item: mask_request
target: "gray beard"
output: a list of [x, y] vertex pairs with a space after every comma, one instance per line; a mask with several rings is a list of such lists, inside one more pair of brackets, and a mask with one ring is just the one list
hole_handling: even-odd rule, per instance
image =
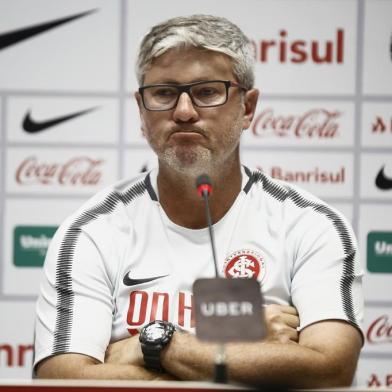
[[210, 150], [204, 148], [204, 147], [199, 146], [188, 150], [189, 151], [176, 151], [176, 147], [173, 147], [166, 150], [161, 157], [162, 161], [169, 167], [177, 172], [190, 177], [196, 178], [198, 175], [212, 172], [214, 168], [213, 158]]
[[[220, 165], [224, 164], [223, 162], [228, 155], [224, 154], [221, 156], [213, 156], [211, 151], [201, 146], [195, 146], [191, 148], [173, 147], [166, 149], [161, 156], [161, 160], [170, 168], [184, 175], [195, 178], [202, 174], [207, 174], [212, 175], [218, 172]], [[238, 134], [241, 127], [242, 120], [238, 117], [232, 125], [229, 135], [232, 139], [228, 141], [228, 145], [234, 145], [239, 136]]]

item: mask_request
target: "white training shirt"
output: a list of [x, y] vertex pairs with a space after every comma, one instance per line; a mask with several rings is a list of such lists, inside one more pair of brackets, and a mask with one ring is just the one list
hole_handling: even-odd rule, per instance
[[[61, 225], [50, 244], [44, 267], [44, 277], [37, 305], [34, 365], [48, 356], [68, 352], [85, 354], [103, 362], [106, 349], [109, 343], [135, 334], [142, 326], [155, 319], [169, 320], [182, 329], [194, 332], [194, 312], [192, 308], [192, 285], [196, 278], [215, 277], [208, 228], [195, 230], [178, 226], [169, 219], [160, 205], [157, 194], [157, 168], [131, 180], [123, 181], [98, 193]], [[288, 304], [296, 307], [300, 317], [300, 329], [320, 320], [342, 319], [359, 328], [363, 317], [362, 276], [356, 240], [350, 227], [340, 213], [312, 195], [296, 187], [243, 167], [242, 189], [229, 211], [214, 227], [219, 274], [229, 277], [252, 277], [259, 281], [266, 304]]]

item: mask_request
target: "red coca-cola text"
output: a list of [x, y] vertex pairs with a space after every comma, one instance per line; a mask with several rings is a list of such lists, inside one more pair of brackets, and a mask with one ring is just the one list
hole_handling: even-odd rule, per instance
[[257, 115], [252, 125], [252, 133], [256, 136], [262, 136], [266, 134], [272, 134], [281, 137], [293, 136], [299, 138], [309, 138], [330, 139], [335, 138], [338, 134], [339, 125], [336, 121], [341, 114], [339, 111], [329, 111], [325, 109], [317, 108], [310, 110], [301, 115], [275, 115], [273, 108], [267, 108]]
[[40, 163], [36, 157], [32, 156], [22, 161], [16, 171], [15, 177], [18, 184], [26, 185], [33, 184], [52, 185], [57, 184], [65, 186], [86, 186], [97, 185], [102, 178], [102, 171], [98, 168], [104, 161], [100, 159], [94, 159], [83, 156], [73, 158], [64, 163]]
[[386, 315], [382, 315], [372, 322], [369, 326], [367, 331], [367, 335], [366, 335], [368, 343], [372, 344], [385, 343], [392, 343], [392, 326], [389, 321], [389, 317]]

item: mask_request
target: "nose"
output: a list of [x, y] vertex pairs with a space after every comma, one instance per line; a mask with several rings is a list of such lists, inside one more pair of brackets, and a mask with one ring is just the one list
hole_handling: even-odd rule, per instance
[[177, 105], [174, 109], [173, 116], [174, 121], [179, 122], [193, 122], [198, 121], [199, 115], [193, 104], [189, 95], [184, 91], [180, 96]]

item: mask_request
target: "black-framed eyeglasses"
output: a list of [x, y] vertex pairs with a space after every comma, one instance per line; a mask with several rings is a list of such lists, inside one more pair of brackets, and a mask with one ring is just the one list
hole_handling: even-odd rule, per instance
[[210, 80], [208, 81], [202, 81], [186, 84], [162, 84], [146, 85], [139, 88], [139, 92], [142, 98], [143, 104], [146, 110], [153, 111], [166, 111], [175, 108], [182, 93], [188, 94], [194, 106], [203, 108], [220, 106], [225, 104], [228, 99], [228, 92], [230, 87], [234, 87], [247, 90], [245, 87], [235, 82], [226, 80]]

